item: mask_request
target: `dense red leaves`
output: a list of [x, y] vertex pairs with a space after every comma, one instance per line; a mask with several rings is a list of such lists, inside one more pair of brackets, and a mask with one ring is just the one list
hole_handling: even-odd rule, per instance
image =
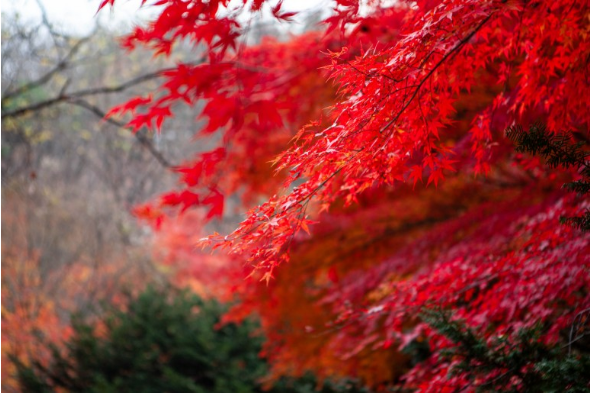
[[[340, 197], [351, 203], [367, 188], [377, 185], [392, 185], [419, 176], [414, 166], [419, 165], [426, 171], [427, 183], [437, 185], [446, 171], [459, 169], [489, 172], [493, 142], [511, 122], [539, 118], [546, 119], [553, 129], [575, 129], [588, 125], [588, 112], [583, 98], [588, 89], [585, 64], [590, 51], [581, 5], [561, 4], [555, 2], [537, 3], [535, 12], [526, 12], [526, 6], [517, 2], [445, 1], [425, 15], [416, 14], [414, 23], [408, 22], [402, 39], [385, 44], [379, 51], [374, 49], [352, 60], [346, 58], [346, 49], [332, 54], [331, 77], [338, 82], [343, 99], [336, 104], [332, 113], [334, 123], [328, 128], [315, 127], [302, 129], [297, 136], [299, 142], [282, 154], [278, 162], [277, 170], [290, 169], [292, 181], [304, 179], [304, 183], [294, 188], [290, 193], [274, 198], [254, 211], [229, 238], [218, 239], [234, 252], [250, 251], [257, 267], [271, 269], [284, 254], [291, 238], [296, 234], [308, 203], [313, 199], [329, 205]], [[470, 130], [451, 143], [440, 133], [451, 127], [455, 119], [454, 106], [462, 94], [477, 86], [477, 78], [502, 67], [514, 68], [514, 73], [525, 75], [496, 95], [481, 112], [472, 117]], [[565, 52], [571, 60], [568, 64], [560, 62], [559, 75], [528, 75], [529, 61], [521, 61], [532, 52], [538, 53], [535, 62], [556, 64], [555, 54]], [[559, 14], [570, 24], [571, 30], [548, 37], [544, 27], [546, 13]], [[554, 97], [540, 94], [536, 86], [549, 84], [558, 98], [555, 105], [539, 105], [540, 97]], [[475, 158], [459, 165], [454, 158], [466, 155]], [[506, 41], [514, 43], [509, 50], [500, 50]], [[547, 50], [546, 42], [559, 47], [563, 50]], [[404, 17], [411, 20], [412, 10], [407, 9]], [[501, 149], [495, 149], [498, 160], [502, 154]], [[569, 113], [564, 116], [555, 113]]]
[[[323, 107], [331, 103], [334, 96], [333, 87], [325, 84], [320, 67], [328, 64], [325, 56], [320, 51], [328, 45], [338, 46], [339, 38], [331, 38], [321, 42], [321, 34], [311, 33], [298, 37], [286, 45], [269, 38], [257, 47], [243, 49], [238, 57], [214, 63], [196, 64], [179, 64], [177, 68], [163, 73], [164, 81], [159, 95], [152, 97], [133, 99], [112, 109], [110, 115], [129, 113], [134, 116], [129, 124], [135, 129], [145, 126], [160, 125], [165, 118], [173, 115], [169, 108], [178, 101], [193, 104], [202, 99], [207, 100], [200, 117], [208, 122], [200, 132], [203, 139], [215, 133], [221, 133], [220, 145], [199, 155], [194, 161], [185, 163], [175, 169], [181, 174], [181, 186], [189, 188], [190, 194], [174, 194], [190, 196], [195, 193], [203, 202], [214, 188], [223, 196], [239, 190], [244, 201], [274, 192], [281, 186], [284, 180], [284, 176], [274, 176], [275, 171], [268, 163], [287, 145], [295, 132], [310, 118], [321, 116]], [[300, 47], [316, 47], [314, 57], [298, 51]], [[195, 198], [188, 201], [177, 200], [179, 206], [194, 204]]]
[[[409, 367], [398, 350], [413, 340], [429, 338], [433, 355], [404, 374], [404, 382], [425, 391], [443, 391], [467, 382], [464, 373], [447, 380], [450, 366], [439, 354], [449, 343], [414, 317], [425, 307], [448, 307], [486, 337], [510, 333], [543, 320], [551, 326], [544, 338], [554, 343], [577, 311], [589, 305], [589, 237], [557, 223], [560, 215], [572, 215], [587, 207], [587, 202], [557, 190], [565, 180], [580, 177], [575, 171], [551, 174], [542, 162], [517, 157], [502, 134], [508, 125], [544, 121], [552, 131], [571, 130], [587, 140], [590, 114], [587, 108], [589, 42], [588, 5], [581, 1], [460, 0], [400, 2], [385, 8], [380, 1], [369, 1], [365, 8], [356, 0], [338, 0], [325, 23], [328, 32], [304, 34], [285, 42], [268, 39], [249, 47], [240, 39], [247, 31], [242, 21], [245, 13], [269, 11], [278, 20], [287, 21], [294, 16], [279, 2], [243, 2], [159, 0], [162, 9], [156, 20], [125, 38], [125, 46], [146, 45], [159, 53], [170, 54], [174, 43], [185, 38], [205, 49], [196, 63], [183, 63], [165, 73], [161, 89], [151, 97], [135, 99], [112, 110], [110, 114], [132, 113], [131, 127], [164, 127], [174, 104], [205, 102], [201, 116], [208, 121], [200, 133], [206, 137], [218, 132], [220, 144], [179, 168], [181, 188], [137, 213], [164, 223], [164, 208], [207, 205], [206, 220], [223, 214], [224, 196], [237, 195], [244, 205], [270, 195], [268, 201], [251, 210], [236, 230], [228, 235], [212, 235], [200, 243], [226, 249], [235, 260], [235, 274], [248, 262], [250, 276], [246, 282], [227, 284], [244, 302], [232, 314], [237, 317], [256, 310], [269, 337], [268, 349], [277, 373], [319, 369], [328, 374], [355, 371], [371, 384], [391, 382]], [[252, 280], [264, 280], [268, 286], [252, 285]]]
[[[439, 354], [452, 344], [417, 319], [422, 308], [451, 309], [484, 337], [513, 336], [521, 328], [545, 322], [550, 326], [544, 339], [552, 343], [560, 341], [560, 335], [569, 328], [576, 313], [590, 305], [590, 237], [558, 224], [559, 216], [572, 214], [588, 207], [573, 196], [551, 190], [552, 179], [544, 178], [534, 180], [517, 171], [507, 178], [495, 178], [487, 185], [475, 180], [460, 178], [448, 180], [436, 190], [403, 188], [387, 194], [372, 192], [362, 198], [359, 205], [323, 217], [308, 240], [300, 240], [293, 249], [291, 262], [275, 270], [276, 280], [268, 287], [244, 286], [241, 293], [244, 303], [235, 310], [237, 316], [249, 310], [258, 312], [266, 323], [265, 330], [269, 335], [268, 352], [275, 362], [277, 373], [285, 372], [288, 365], [319, 370], [329, 375], [336, 370], [347, 375], [357, 375], [374, 384], [395, 380], [409, 363], [398, 351], [414, 340], [429, 341], [433, 355], [429, 362], [418, 365], [402, 379], [408, 385], [438, 392], [450, 366]], [[384, 357], [392, 368], [383, 370]], [[459, 384], [463, 376], [459, 375], [453, 382]]]

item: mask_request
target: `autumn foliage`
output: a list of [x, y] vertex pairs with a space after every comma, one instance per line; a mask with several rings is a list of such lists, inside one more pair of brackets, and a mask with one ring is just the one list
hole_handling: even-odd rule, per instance
[[[3, 190], [2, 199], [4, 206], [2, 221], [2, 305], [2, 390], [12, 392], [23, 391], [16, 378], [16, 359], [21, 364], [29, 366], [33, 361], [43, 365], [48, 364], [53, 354], [50, 345], [61, 350], [65, 341], [71, 338], [73, 330], [70, 324], [70, 314], [77, 311], [91, 318], [101, 310], [100, 301], [119, 305], [124, 299], [121, 294], [126, 291], [132, 293], [140, 290], [149, 282], [154, 282], [153, 272], [144, 272], [138, 257], [131, 266], [131, 257], [104, 246], [98, 255], [93, 250], [90, 231], [67, 212], [52, 207], [42, 198], [36, 198], [20, 193], [10, 186]], [[77, 230], [65, 233], [51, 232], [47, 227], [60, 228], [72, 227]], [[42, 208], [32, 212], [33, 201]]]
[[[519, 335], [538, 328], [538, 341], [549, 348], [567, 346], [571, 358], [587, 350], [583, 343], [590, 302], [590, 237], [579, 228], [560, 224], [560, 217], [582, 216], [590, 207], [586, 196], [562, 189], [562, 184], [585, 180], [583, 170], [587, 163], [590, 36], [587, 1], [463, 0], [396, 2], [337, 0], [320, 28], [282, 41], [267, 36], [258, 44], [247, 44], [253, 19], [262, 12], [285, 24], [296, 17], [276, 1], [161, 0], [156, 19], [122, 39], [125, 47], [147, 46], [157, 55], [170, 55], [182, 40], [195, 45], [195, 61], [182, 63], [164, 74], [160, 89], [149, 96], [135, 98], [112, 109], [109, 116], [129, 116], [129, 126], [166, 132], [166, 122], [179, 104], [204, 105], [200, 117], [207, 125], [193, 127], [212, 148], [178, 167], [179, 188], [135, 210], [160, 230], [159, 238], [187, 240], [169, 244], [170, 254], [199, 245], [221, 250], [218, 268], [193, 251], [185, 254], [195, 279], [206, 272], [210, 286], [241, 301], [227, 316], [228, 321], [256, 312], [269, 339], [264, 349], [276, 375], [301, 374], [309, 368], [323, 375], [357, 376], [373, 387], [397, 385], [421, 391], [470, 391], [480, 387], [524, 389], [528, 373], [538, 369], [533, 358], [514, 369], [500, 361], [487, 375], [465, 367], [447, 353], [458, 345], [431, 317], [450, 313], [449, 323], [464, 320], [466, 330], [489, 344], [505, 338], [516, 347]], [[505, 132], [510, 126], [529, 126], [542, 123], [550, 135], [560, 135], [581, 149], [581, 165], [548, 165], [543, 156], [518, 152]], [[251, 209], [233, 232], [194, 239], [211, 219], [226, 217], [247, 207]], [[194, 208], [199, 219], [188, 221], [181, 216]]]

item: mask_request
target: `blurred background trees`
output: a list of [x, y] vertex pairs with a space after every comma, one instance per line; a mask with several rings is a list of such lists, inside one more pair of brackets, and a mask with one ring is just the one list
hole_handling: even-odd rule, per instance
[[[229, 391], [260, 391], [266, 363], [258, 357], [263, 337], [249, 339], [255, 332], [250, 322], [216, 331], [212, 328], [224, 307], [208, 302], [206, 314], [193, 319], [194, 304], [204, 305], [203, 301], [170, 288], [170, 281], [189, 286], [201, 294], [206, 289], [186, 273], [198, 255], [186, 238], [192, 221], [201, 219], [189, 212], [154, 241], [149, 227], [138, 225], [131, 208], [174, 187], [177, 177], [174, 166], [208, 148], [212, 142], [194, 138], [202, 123], [194, 121], [203, 105], [176, 107], [174, 120], [167, 122], [165, 133], [159, 134], [141, 128], [136, 134], [121, 121], [102, 119], [110, 108], [135, 96], [148, 95], [157, 88], [160, 72], [174, 65], [177, 60], [198, 62], [201, 54], [180, 42], [172, 58], [154, 58], [151, 52], [138, 50], [129, 53], [122, 49], [117, 38], [123, 32], [97, 25], [84, 37], [51, 22], [39, 1], [42, 19], [34, 25], [15, 14], [2, 14], [2, 259], [2, 390], [7, 392], [99, 389], [146, 388], [135, 383], [163, 370], [164, 364], [156, 365], [157, 370], [137, 365], [135, 380], [99, 379], [108, 373], [110, 350], [123, 343], [120, 335], [133, 334], [142, 312], [149, 313], [143, 333], [174, 330], [181, 333], [171, 345], [186, 347], [203, 338], [192, 334], [210, 335], [206, 339], [218, 338], [233, 329], [228, 347], [238, 351], [236, 363], [223, 376], [220, 367], [210, 368], [223, 392], [237, 378], [247, 377], [242, 387], [232, 386]], [[310, 374], [295, 382], [285, 379], [276, 381], [278, 392], [314, 392], [318, 381]], [[163, 384], [177, 371], [181, 376], [168, 388], [207, 389], [214, 385], [188, 383], [183, 370], [168, 372]], [[251, 42], [258, 42], [264, 34], [281, 35], [276, 25], [263, 24], [252, 29]], [[213, 347], [197, 356], [210, 367], [214, 358], [225, 364], [223, 348]], [[153, 334], [127, 348], [128, 357], [142, 356], [141, 349], [149, 350]], [[80, 371], [74, 379], [57, 378], [66, 366]], [[75, 363], [87, 356], [96, 356], [92, 364]], [[165, 320], [155, 319], [156, 314], [179, 317]], [[336, 392], [337, 386], [325, 385], [324, 392]], [[230, 215], [224, 219], [234, 225], [239, 221]], [[219, 258], [211, 258], [208, 266], [219, 265]], [[102, 353], [83, 352], [102, 346]], [[84, 381], [88, 374], [96, 375], [94, 382]], [[163, 295], [162, 287], [179, 296]], [[153, 289], [138, 295], [149, 284]], [[211, 225], [227, 226], [227, 221]]]
[[38, 25], [23, 22], [17, 15], [2, 15], [2, 23], [2, 366], [2, 389], [14, 389], [13, 368], [5, 356], [9, 353], [20, 356], [24, 362], [30, 353], [44, 353], [40, 342], [57, 341], [70, 335], [68, 325], [70, 312], [88, 313], [98, 299], [116, 299], [124, 288], [140, 288], [147, 282], [166, 282], [166, 273], [153, 262], [145, 228], [140, 228], [130, 213], [132, 206], [170, 187], [174, 180], [166, 157], [181, 158], [198, 147], [190, 141], [194, 130], [186, 128], [194, 115], [189, 111], [182, 112], [173, 130], [162, 138], [142, 130], [135, 135], [115, 122], [101, 122], [102, 112], [132, 95], [149, 91], [158, 75], [157, 71], [167, 66], [163, 60], [154, 60], [146, 53], [136, 52], [130, 55], [121, 50], [116, 39], [117, 32], [96, 26], [90, 36], [80, 37], [66, 33], [45, 18]]
[[[35, 358], [30, 366], [18, 365], [19, 379], [24, 390], [30, 392], [50, 392], [64, 389], [69, 392], [212, 392], [227, 393], [270, 392], [303, 393], [316, 391], [317, 381], [310, 375], [297, 379], [284, 378], [272, 388], [264, 387], [262, 381], [268, 370], [265, 360], [259, 357], [263, 341], [257, 323], [251, 319], [239, 324], [232, 323], [219, 325], [226, 308], [214, 300], [205, 301], [190, 292], [168, 288], [159, 290], [149, 288], [137, 296], [129, 296], [124, 307], [111, 307], [97, 323], [90, 323], [82, 318], [76, 318], [73, 323], [74, 334], [66, 344], [65, 355], [54, 347], [51, 360], [44, 363]], [[320, 391], [326, 393], [366, 391], [349, 381], [325, 383]]]

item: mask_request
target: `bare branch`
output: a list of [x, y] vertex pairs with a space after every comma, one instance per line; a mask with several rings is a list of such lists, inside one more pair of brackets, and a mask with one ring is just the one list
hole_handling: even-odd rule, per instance
[[1, 114], [1, 118], [3, 119], [19, 117], [28, 114], [26, 113], [37, 111], [63, 102], [94, 95], [103, 94], [108, 94], [121, 92], [131, 87], [159, 77], [164, 72], [171, 69], [163, 69], [147, 74], [141, 76], [119, 85], [110, 87], [101, 87], [82, 90], [68, 94], [61, 93], [55, 97], [29, 105], [24, 106]]
[[139, 132], [134, 132], [123, 123], [111, 118], [106, 118], [106, 113], [99, 108], [81, 99], [67, 101], [70, 103], [88, 110], [105, 121], [116, 126], [132, 132], [140, 144], [145, 147], [160, 164], [167, 169], [172, 170], [176, 165], [171, 164], [153, 145], [147, 137]]
[[49, 21], [46, 10], [43, 4], [40, 0], [35, 0], [39, 8], [41, 13], [42, 23], [47, 29], [51, 35], [53, 40], [57, 47], [58, 46], [55, 37], [66, 38], [68, 38], [61, 34], [56, 32], [53, 28], [52, 24]]
[[68, 68], [71, 60], [76, 53], [77, 53], [81, 46], [91, 38], [91, 35], [90, 35], [77, 41], [72, 47], [68, 53], [55, 67], [38, 79], [34, 81], [29, 82], [19, 87], [12, 91], [5, 94], [2, 98], [2, 102], [13, 97], [20, 95], [30, 90], [45, 84], [45, 83], [49, 82], [54, 75]]

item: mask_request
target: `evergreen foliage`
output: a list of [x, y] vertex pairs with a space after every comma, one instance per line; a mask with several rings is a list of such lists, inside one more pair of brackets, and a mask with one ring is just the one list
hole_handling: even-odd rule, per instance
[[[232, 392], [241, 393], [265, 391], [259, 381], [267, 372], [267, 364], [258, 356], [264, 339], [255, 335], [256, 323], [248, 319], [242, 324], [226, 324], [218, 325], [225, 308], [216, 301], [206, 301], [185, 291], [170, 295], [152, 288], [130, 301], [126, 310], [112, 308], [101, 321], [104, 325], [104, 333], [100, 332], [100, 324], [93, 325], [78, 317], [73, 317], [74, 335], [66, 344], [65, 352], [52, 345], [52, 359], [47, 366], [37, 359], [27, 366], [17, 360], [19, 379], [23, 392], [50, 392], [57, 391], [80, 392]], [[317, 382], [311, 374], [299, 379], [283, 379], [269, 392], [305, 393], [316, 391]], [[335, 393], [353, 386], [343, 381], [340, 385], [325, 383], [320, 392]]]
[[590, 354], [585, 346], [577, 346], [574, 352], [566, 350], [572, 343], [565, 347], [551, 346], [542, 340], [543, 326], [539, 325], [533, 328], [523, 328], [513, 335], [496, 335], [488, 340], [479, 335], [462, 320], [453, 319], [447, 311], [425, 310], [421, 318], [454, 344], [443, 352], [443, 356], [454, 361], [453, 373], [467, 372], [477, 392], [514, 392], [518, 391], [531, 392], [590, 392], [590, 386], [588, 378], [590, 367]]
[[[522, 127], [517, 125], [509, 127], [506, 131], [507, 137], [515, 143], [517, 152], [526, 153], [542, 156], [551, 168], [561, 167], [568, 168], [576, 168], [583, 179], [566, 183], [562, 186], [569, 191], [575, 192], [581, 196], [590, 193], [590, 166], [586, 159], [589, 155], [583, 148], [585, 142], [573, 142], [571, 134], [566, 132], [554, 133], [548, 130], [544, 124], [540, 123], [534, 123], [526, 132]], [[560, 222], [583, 231], [590, 231], [590, 211], [587, 209], [583, 215], [571, 217], [561, 217]]]

